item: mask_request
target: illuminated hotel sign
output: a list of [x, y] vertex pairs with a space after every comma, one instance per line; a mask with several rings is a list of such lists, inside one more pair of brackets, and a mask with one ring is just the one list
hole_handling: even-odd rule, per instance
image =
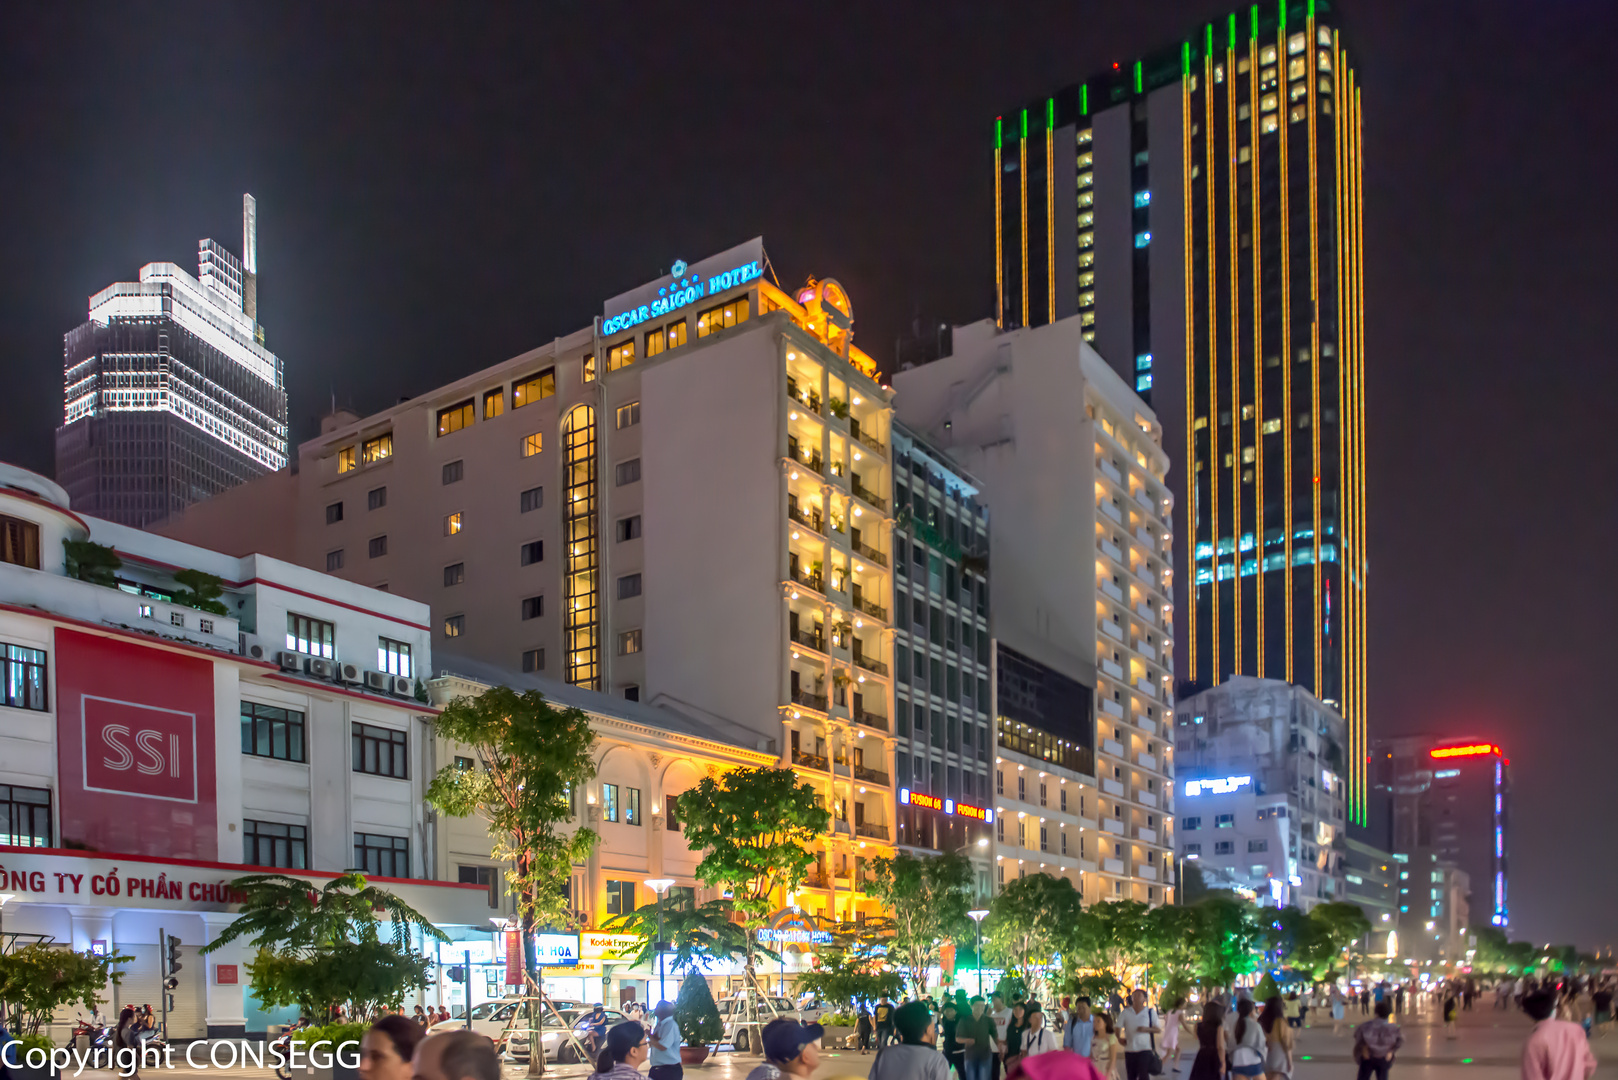
[[1496, 745], [1490, 744], [1471, 744], [1461, 746], [1437, 748], [1430, 751], [1430, 756], [1435, 759], [1442, 759], [1488, 755], [1492, 754], [1497, 756], [1501, 754], [1500, 748]]
[[912, 805], [939, 811], [949, 816], [958, 816], [985, 822], [992, 822], [994, 818], [994, 810], [957, 802], [951, 799], [942, 799], [921, 793], [913, 792], [907, 788], [901, 788], [898, 801], [902, 805]]
[[1194, 797], [1206, 794], [1229, 794], [1251, 785], [1253, 778], [1249, 775], [1187, 781], [1184, 791], [1185, 797]]
[[773, 929], [768, 927], [756, 929], [756, 941], [783, 944], [806, 944], [827, 945], [832, 944], [833, 938], [830, 931], [795, 928], [785, 928]]
[[741, 286], [762, 277], [764, 254], [761, 237], [754, 239], [691, 266], [677, 260], [674, 266], [675, 272], [646, 285], [608, 300], [603, 307], [601, 335], [609, 336], [643, 323], [681, 310], [708, 296]]

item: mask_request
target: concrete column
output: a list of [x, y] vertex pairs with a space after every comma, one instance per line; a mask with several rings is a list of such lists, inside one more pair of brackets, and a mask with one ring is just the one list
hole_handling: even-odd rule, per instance
[[[248, 945], [239, 940], [228, 944], [202, 958], [206, 961], [206, 1029], [208, 1038], [239, 1038], [245, 1035], [245, 998], [248, 980], [245, 962]], [[205, 924], [207, 940], [211, 942], [235, 919], [235, 915], [222, 912], [201, 912]], [[222, 965], [235, 965], [237, 983], [220, 985], [217, 970]]]

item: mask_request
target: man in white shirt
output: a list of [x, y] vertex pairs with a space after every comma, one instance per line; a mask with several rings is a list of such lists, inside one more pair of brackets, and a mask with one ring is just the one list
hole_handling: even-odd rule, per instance
[[678, 1024], [674, 1017], [674, 1008], [671, 1002], [663, 1001], [657, 1005], [655, 1012], [656, 1020], [649, 1035], [649, 1080], [683, 1080], [683, 1066], [680, 1049], [682, 1038]]
[[1000, 1080], [1002, 1063], [1008, 1051], [1006, 1045], [1009, 1024], [1012, 1018], [1012, 1012], [1007, 1006], [1003, 995], [996, 993], [992, 995], [992, 1006], [989, 1011], [996, 1028], [996, 1051], [992, 1057], [991, 1080]]
[[1147, 1007], [1147, 992], [1137, 988], [1130, 996], [1130, 1001], [1119, 1013], [1119, 1034], [1125, 1046], [1125, 1063], [1127, 1080], [1150, 1080], [1150, 1058], [1153, 1051], [1155, 1035], [1162, 1031], [1156, 1011]]
[[1045, 1026], [1045, 1015], [1041, 1010], [1035, 1009], [1029, 1013], [1027, 1018], [1028, 1026], [1022, 1033], [1020, 1051], [1022, 1058], [1027, 1058], [1059, 1049], [1057, 1037]]

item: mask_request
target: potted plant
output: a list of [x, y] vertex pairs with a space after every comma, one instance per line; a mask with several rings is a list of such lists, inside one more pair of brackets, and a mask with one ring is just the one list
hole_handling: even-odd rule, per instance
[[714, 999], [705, 977], [698, 973], [690, 973], [683, 979], [674, 1004], [674, 1016], [682, 1035], [681, 1059], [683, 1065], [699, 1065], [710, 1055], [710, 1045], [719, 1043], [723, 1036], [723, 1028]]

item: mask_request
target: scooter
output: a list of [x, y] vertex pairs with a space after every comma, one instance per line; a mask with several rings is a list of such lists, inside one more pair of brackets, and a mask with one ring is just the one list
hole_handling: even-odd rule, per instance
[[312, 1025], [307, 1018], [300, 1018], [296, 1023], [286, 1028], [271, 1044], [272, 1056], [282, 1063], [273, 1068], [277, 1080], [291, 1080], [290, 1061], [291, 1046], [295, 1033]]

